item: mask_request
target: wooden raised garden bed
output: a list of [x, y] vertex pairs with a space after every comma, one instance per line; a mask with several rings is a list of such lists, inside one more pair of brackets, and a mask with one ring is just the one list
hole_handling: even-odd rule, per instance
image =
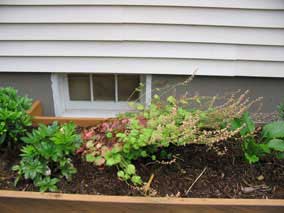
[[[278, 199], [230, 199], [208, 198], [187, 198], [165, 197], [145, 197], [123, 196], [84, 195], [74, 194], [52, 193], [29, 192], [17, 191], [0, 190], [0, 213], [21, 212], [50, 212], [54, 213], [59, 212], [100, 212], [111, 213], [115, 212], [119, 213], [126, 212], [145, 212], [149, 213], [153, 212], [158, 213], [177, 212], [175, 213], [214, 212], [265, 212], [270, 213], [279, 212], [284, 212], [284, 200]], [[88, 118], [75, 118], [53, 117], [47, 117], [42, 115], [43, 110], [39, 101], [35, 101], [28, 113], [33, 116], [33, 125], [36, 126], [41, 123], [48, 124], [52, 123], [54, 121], [61, 123], [72, 121], [81, 127], [94, 125], [103, 120], [104, 119]]]

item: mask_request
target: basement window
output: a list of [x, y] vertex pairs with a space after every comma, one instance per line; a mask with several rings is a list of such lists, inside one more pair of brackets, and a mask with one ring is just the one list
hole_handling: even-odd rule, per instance
[[[74, 73], [70, 74], [52, 74], [52, 84], [55, 108], [55, 113], [57, 116], [74, 117], [112, 117], [122, 112], [134, 110], [128, 106], [128, 101], [136, 101], [147, 104], [151, 98], [151, 75], [123, 74], [89, 74]], [[135, 90], [142, 83], [144, 87], [140, 92]]]

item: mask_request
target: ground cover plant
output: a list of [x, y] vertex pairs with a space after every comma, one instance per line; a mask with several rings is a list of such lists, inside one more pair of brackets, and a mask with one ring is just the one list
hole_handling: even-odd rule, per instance
[[[131, 182], [138, 186], [144, 184], [141, 178], [136, 172], [136, 168], [132, 161], [142, 158], [151, 158], [154, 162], [157, 158], [162, 159], [172, 158], [171, 153], [167, 153], [167, 149], [170, 145], [181, 146], [186, 146], [190, 144], [204, 144], [210, 148], [216, 149], [215, 144], [241, 135], [245, 138], [254, 138], [255, 127], [253, 123], [249, 118], [247, 110], [255, 103], [259, 101], [259, 99], [251, 101], [247, 97], [247, 92], [239, 95], [232, 94], [226, 102], [221, 104], [215, 104], [216, 97], [211, 98], [205, 97], [184, 97], [180, 99], [170, 96], [163, 102], [159, 95], [154, 95], [152, 103], [147, 107], [145, 107], [139, 103], [130, 103], [137, 111], [133, 113], [126, 113], [121, 115], [117, 118], [106, 121], [97, 126], [88, 129], [84, 131], [82, 137], [84, 141], [83, 145], [77, 152], [85, 157], [86, 161], [102, 168], [106, 166], [115, 166], [118, 168], [117, 175], [122, 180]], [[157, 156], [158, 151], [163, 150], [158, 153], [162, 156]], [[249, 150], [244, 147], [244, 151]]]
[[67, 180], [71, 180], [73, 174], [76, 173], [76, 168], [72, 165], [71, 156], [80, 145], [81, 141], [80, 135], [76, 133], [75, 125], [72, 123], [68, 123], [61, 126], [60, 124], [54, 123], [48, 126], [44, 125], [40, 125], [38, 129], [34, 129], [31, 133], [27, 133], [27, 136], [22, 138], [22, 139], [25, 144], [21, 150], [21, 160], [19, 164], [13, 167], [13, 170], [17, 171], [18, 176], [15, 182], [17, 184], [20, 178], [29, 179], [33, 181], [34, 185], [38, 187], [42, 191], [57, 191], [58, 189], [56, 185], [62, 177], [66, 178]]
[[32, 103], [31, 99], [27, 98], [28, 97], [19, 96], [14, 88], [9, 87], [0, 88], [0, 147], [4, 148], [8, 147], [8, 149], [13, 148], [15, 142], [17, 142], [19, 138], [25, 134], [27, 130], [27, 127], [31, 125], [31, 117], [27, 114], [26, 110], [30, 109]]

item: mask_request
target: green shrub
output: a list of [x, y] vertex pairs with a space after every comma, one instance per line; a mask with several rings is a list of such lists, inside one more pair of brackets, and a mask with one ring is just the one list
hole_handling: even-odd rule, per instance
[[31, 125], [31, 117], [25, 112], [30, 108], [32, 104], [31, 99], [17, 95], [17, 90], [10, 87], [0, 88], [0, 145], [7, 145], [10, 147], [22, 136], [26, 133], [27, 127]]
[[18, 177], [15, 182], [16, 184], [21, 177], [33, 180], [35, 186], [39, 187], [40, 191], [56, 191], [57, 189], [56, 183], [59, 181], [59, 178], [64, 177], [69, 181], [76, 170], [73, 165], [70, 157], [74, 154], [75, 150], [81, 145], [81, 137], [76, 132], [75, 125], [72, 123], [65, 124], [61, 126], [55, 123], [49, 126], [44, 125], [40, 125], [38, 129], [34, 129], [32, 133], [27, 133], [27, 137], [22, 138], [25, 144], [21, 151], [21, 156], [22, 158], [19, 165], [14, 166], [13, 169], [18, 172]]

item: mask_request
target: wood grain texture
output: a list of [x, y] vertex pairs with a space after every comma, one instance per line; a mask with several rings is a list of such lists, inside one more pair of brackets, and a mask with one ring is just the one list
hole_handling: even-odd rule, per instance
[[284, 211], [284, 202], [283, 200], [235, 199], [218, 199], [180, 198], [138, 197], [116, 196], [79, 195], [63, 194], [28, 192], [2, 191], [0, 189], [0, 205], [1, 213], [15, 212], [16, 213], [20, 212], [27, 213], [33, 212], [46, 213], [51, 212], [55, 213], [74, 212], [85, 212], [83, 213], [96, 212], [112, 213], [143, 212], [168, 213], [172, 212], [179, 213], [187, 213], [206, 212], [204, 213], [240, 212], [279, 213]]

